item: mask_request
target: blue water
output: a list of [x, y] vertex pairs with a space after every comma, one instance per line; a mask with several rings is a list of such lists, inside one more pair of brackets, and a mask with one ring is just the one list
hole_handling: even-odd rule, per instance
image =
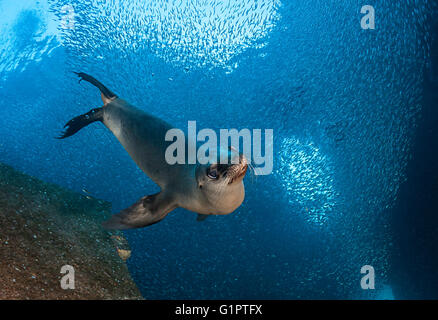
[[[26, 1], [0, 0], [0, 160], [36, 177], [81, 192], [85, 187], [93, 196], [112, 202], [114, 213], [127, 207], [143, 196], [157, 192], [159, 188], [139, 170], [118, 142], [102, 124], [93, 124], [67, 140], [54, 140], [67, 120], [102, 105], [97, 89], [84, 82], [79, 84], [72, 70], [90, 73], [129, 102], [185, 130], [189, 120], [196, 120], [199, 128], [225, 128], [274, 129], [274, 172], [266, 176], [247, 175], [245, 179], [246, 197], [242, 206], [232, 214], [197, 222], [195, 214], [179, 208], [160, 223], [147, 228], [125, 232], [133, 251], [127, 266], [145, 298], [183, 299], [244, 298], [286, 299], [357, 298], [438, 297], [438, 287], [426, 289], [415, 285], [415, 279], [403, 286], [409, 271], [401, 271], [405, 260], [398, 259], [403, 227], [397, 219], [403, 187], [409, 179], [409, 169], [428, 104], [437, 102], [426, 93], [436, 87], [436, 3], [427, 0], [407, 1], [378, 0], [371, 3], [376, 9], [376, 30], [362, 30], [360, 25], [362, 1], [277, 1], [273, 0], [185, 1], [95, 0], [72, 1], [56, 0]], [[361, 290], [360, 267], [371, 264], [376, 270], [376, 290]], [[427, 243], [420, 235], [409, 242]], [[423, 262], [435, 266], [435, 258]]]

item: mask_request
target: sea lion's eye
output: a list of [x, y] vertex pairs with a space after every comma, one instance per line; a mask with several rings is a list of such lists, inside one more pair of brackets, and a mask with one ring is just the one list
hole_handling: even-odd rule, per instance
[[207, 174], [209, 178], [214, 179], [218, 179], [218, 175], [216, 170], [211, 170], [211, 171], [209, 170]]

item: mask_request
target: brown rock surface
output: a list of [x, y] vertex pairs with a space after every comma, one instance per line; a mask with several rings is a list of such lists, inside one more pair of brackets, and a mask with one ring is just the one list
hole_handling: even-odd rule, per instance
[[[100, 223], [111, 215], [109, 203], [78, 194], [21, 173], [6, 165], [0, 163], [0, 299], [142, 299], [139, 291], [131, 278], [125, 263], [118, 255], [111, 236], [118, 233], [105, 231]], [[60, 272], [63, 265], [72, 265], [75, 270], [75, 290], [65, 290], [61, 288], [60, 281], [63, 276]]]

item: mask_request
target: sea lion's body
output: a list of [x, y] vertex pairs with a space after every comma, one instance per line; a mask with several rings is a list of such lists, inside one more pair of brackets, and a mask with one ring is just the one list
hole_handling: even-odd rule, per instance
[[188, 167], [184, 165], [169, 165], [165, 160], [165, 150], [169, 143], [164, 138], [167, 131], [173, 128], [171, 125], [160, 119], [142, 111], [121, 99], [117, 98], [106, 105], [103, 111], [103, 124], [112, 132], [139, 167], [143, 171], [156, 183], [162, 188], [170, 184], [172, 180], [175, 182], [175, 176], [187, 175]]
[[[161, 192], [154, 195], [144, 197], [132, 206], [115, 215], [106, 223], [106, 227], [120, 229], [143, 227], [158, 222], [177, 206], [205, 215], [214, 214], [227, 214], [232, 212], [242, 203], [244, 196], [244, 189], [242, 180], [247, 168], [246, 159], [241, 155], [239, 165], [222, 166], [217, 164], [213, 164], [203, 167], [197, 164], [170, 164], [166, 161], [165, 154], [170, 142], [165, 139], [166, 133], [173, 128], [170, 124], [137, 108], [115, 95], [94, 78], [84, 73], [78, 73], [80, 77], [98, 87], [102, 93], [102, 98], [105, 104], [102, 108], [94, 109], [88, 113], [75, 118], [67, 123], [67, 130], [61, 138], [71, 136], [85, 126], [95, 121], [101, 121], [115, 136], [141, 170], [145, 173], [161, 188]], [[220, 178], [209, 179], [211, 170], [215, 171], [225, 181], [222, 183], [214, 182]]]

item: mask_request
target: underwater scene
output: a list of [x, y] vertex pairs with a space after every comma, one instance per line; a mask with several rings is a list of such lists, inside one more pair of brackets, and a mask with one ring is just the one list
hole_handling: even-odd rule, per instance
[[0, 0], [0, 299], [262, 299], [266, 300], [325, 299], [346, 300], [438, 299], [438, 27], [438, 2], [428, 0], [322, 1], [286, 0]]

